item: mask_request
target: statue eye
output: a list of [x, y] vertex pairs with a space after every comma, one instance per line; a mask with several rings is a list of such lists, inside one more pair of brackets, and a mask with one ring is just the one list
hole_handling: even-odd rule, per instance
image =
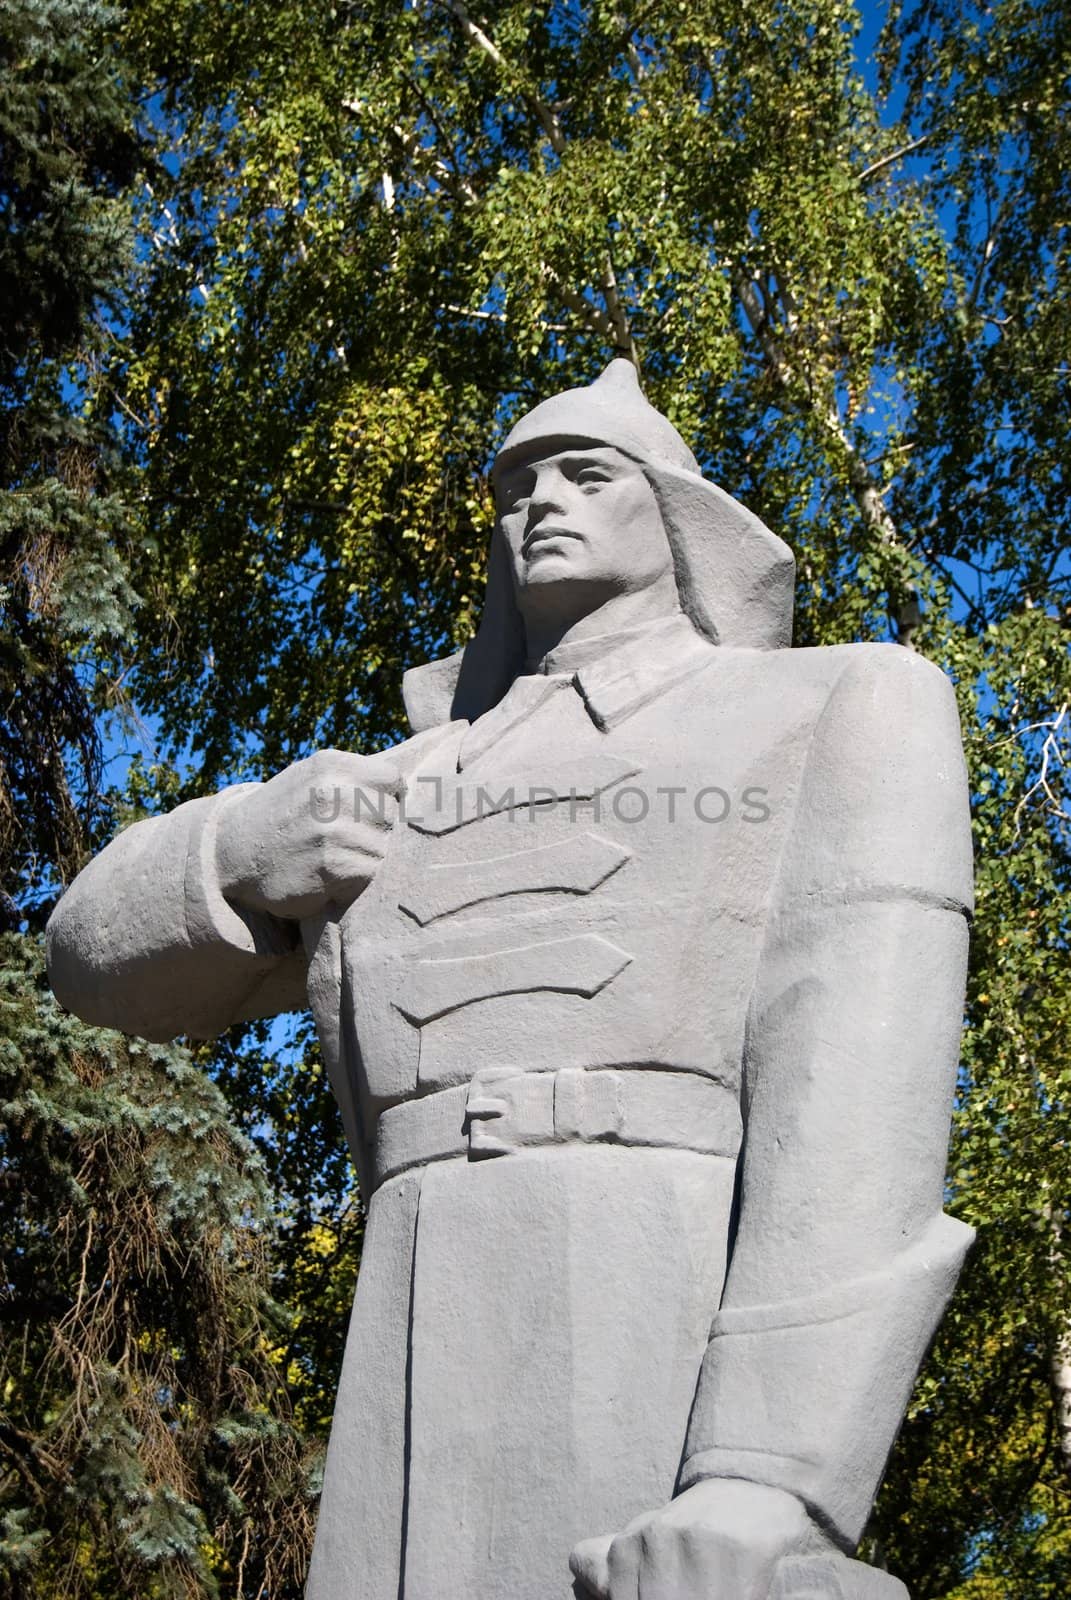
[[581, 488], [598, 488], [610, 481], [610, 474], [604, 467], [594, 464], [584, 464], [575, 472], [575, 481]]
[[499, 485], [497, 496], [498, 508], [500, 513], [511, 511], [530, 497], [532, 490], [532, 476], [526, 473], [512, 477]]

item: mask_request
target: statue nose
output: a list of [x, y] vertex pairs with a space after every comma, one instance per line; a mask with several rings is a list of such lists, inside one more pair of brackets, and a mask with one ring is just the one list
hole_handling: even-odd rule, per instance
[[549, 493], [545, 495], [534, 496], [529, 504], [529, 527], [534, 527], [547, 516], [555, 514], [561, 515], [564, 511], [563, 496]]
[[565, 509], [564, 480], [560, 472], [541, 471], [538, 475], [529, 502], [529, 525], [536, 523], [549, 513], [562, 514]]

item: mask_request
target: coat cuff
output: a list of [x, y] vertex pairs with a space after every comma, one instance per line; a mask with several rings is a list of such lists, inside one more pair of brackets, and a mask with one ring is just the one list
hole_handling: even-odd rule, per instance
[[803, 1501], [814, 1518], [845, 1550], [854, 1550], [860, 1538], [923, 1357], [953, 1288], [974, 1231], [941, 1213], [909, 1248], [878, 1272], [791, 1301], [747, 1307], [723, 1307], [716, 1319], [699, 1383], [689, 1434], [689, 1452], [679, 1481], [682, 1490], [709, 1478], [737, 1478], [785, 1489]]
[[235, 908], [225, 897], [220, 886], [216, 861], [216, 841], [219, 822], [224, 812], [239, 797], [257, 785], [246, 783], [231, 786], [209, 800], [193, 803], [199, 807], [188, 836], [184, 877], [187, 939], [191, 947], [223, 944], [235, 952], [253, 957], [275, 958], [290, 954], [297, 941], [296, 928], [268, 915]]
[[210, 1038], [233, 1023], [305, 1007], [306, 963], [296, 924], [232, 905], [221, 891], [216, 860], [216, 841], [219, 823], [227, 807], [256, 784], [238, 784], [201, 803], [188, 835], [184, 880], [186, 940], [192, 950], [211, 948], [242, 985], [240, 1001], [231, 985], [215, 1019], [207, 1017], [195, 1033]]

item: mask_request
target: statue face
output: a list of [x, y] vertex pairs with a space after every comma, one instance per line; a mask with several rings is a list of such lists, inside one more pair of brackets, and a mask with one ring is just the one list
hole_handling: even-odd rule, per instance
[[563, 607], [572, 611], [580, 593], [585, 597], [585, 609], [593, 609], [615, 594], [634, 593], [651, 586], [672, 572], [672, 557], [655, 493], [639, 465], [611, 447], [579, 444], [513, 463], [500, 474], [496, 490], [500, 526], [510, 555], [518, 602], [524, 612], [527, 602], [546, 604], [561, 590]]

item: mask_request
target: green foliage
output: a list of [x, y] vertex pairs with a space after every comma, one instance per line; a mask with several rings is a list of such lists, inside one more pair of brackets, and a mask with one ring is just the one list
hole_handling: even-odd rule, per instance
[[4, 230], [0, 247], [0, 301], [5, 307], [0, 377], [5, 388], [15, 384], [35, 345], [43, 357], [62, 360], [80, 346], [87, 320], [120, 277], [129, 241], [128, 213], [116, 195], [136, 174], [138, 152], [123, 86], [101, 51], [101, 30], [108, 12], [93, 0], [32, 0], [3, 10], [2, 55], [5, 69], [0, 90], [0, 146], [2, 150]]
[[268, 1049], [269, 1028], [235, 1029], [215, 1046], [200, 1047], [198, 1058], [223, 1087], [235, 1121], [259, 1152], [274, 1200], [275, 1226], [270, 1257], [276, 1293], [286, 1304], [289, 1322], [274, 1352], [299, 1424], [313, 1438], [326, 1439], [332, 1414], [363, 1239], [364, 1218], [346, 1148], [338, 1130], [338, 1117], [309, 1018], [297, 1018], [285, 1048]]
[[248, 1141], [230, 1126], [221, 1096], [179, 1048], [147, 1045], [79, 1024], [49, 997], [37, 945], [19, 934], [0, 938], [0, 1257], [4, 1262], [0, 1312], [4, 1329], [0, 1358], [0, 1592], [44, 1600], [137, 1594], [148, 1599], [225, 1594], [300, 1595], [311, 1537], [308, 1464], [290, 1417], [278, 1352], [288, 1336], [288, 1319], [268, 1294], [272, 1250], [263, 1169]]
[[[284, 1373], [292, 1320], [272, 1301], [272, 1214], [261, 1163], [228, 1119], [224, 1101], [182, 1051], [132, 1043], [63, 1016], [48, 995], [36, 942], [12, 932], [0, 936], [0, 1591], [20, 1600], [110, 1600], [121, 1594], [161, 1600], [182, 1596], [300, 1595], [311, 1537], [310, 1476], [315, 1466], [293, 1421]], [[133, 226], [127, 187], [143, 165], [128, 90], [108, 48], [109, 13], [93, 0], [32, 0], [0, 7], [0, 861], [4, 926], [35, 920], [110, 824], [101, 786], [100, 710], [120, 704], [113, 658], [137, 607], [128, 565], [138, 530], [117, 481], [116, 433], [98, 385], [132, 259]]]
[[100, 747], [93, 706], [93, 658], [128, 630], [134, 598], [122, 555], [133, 531], [123, 501], [111, 486], [111, 432], [77, 398], [80, 385], [88, 401], [103, 332], [93, 318], [118, 300], [133, 235], [124, 191], [138, 169], [139, 151], [126, 94], [104, 47], [105, 8], [94, 0], [33, 0], [0, 8], [0, 702], [0, 858], [6, 890], [15, 899], [41, 896], [53, 876], [69, 877], [85, 857], [86, 828], [98, 823], [96, 795], [100, 774]]

